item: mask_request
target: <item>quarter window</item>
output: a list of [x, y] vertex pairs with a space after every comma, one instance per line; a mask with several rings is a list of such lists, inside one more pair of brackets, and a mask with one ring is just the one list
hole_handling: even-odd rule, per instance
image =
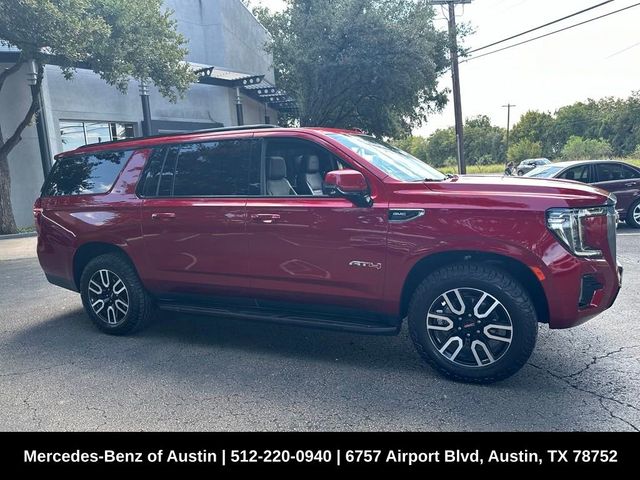
[[72, 156], [63, 158], [54, 165], [43, 187], [42, 196], [55, 196], [89, 194], [99, 194], [109, 192], [119, 174], [131, 155], [132, 151], [117, 151], [115, 152], [101, 152], [93, 154]]

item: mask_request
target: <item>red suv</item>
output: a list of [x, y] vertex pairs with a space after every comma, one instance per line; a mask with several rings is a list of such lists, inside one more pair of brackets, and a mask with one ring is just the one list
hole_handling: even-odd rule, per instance
[[522, 368], [534, 348], [539, 321], [558, 329], [576, 326], [611, 307], [619, 291], [622, 272], [616, 261], [616, 197], [594, 187], [567, 182], [508, 177], [446, 176], [410, 155], [360, 132], [314, 128], [284, 129], [266, 125], [127, 140], [91, 145], [59, 155], [35, 205], [39, 260], [49, 282], [79, 292], [89, 317], [105, 333], [126, 334], [139, 330], [153, 318], [155, 309], [282, 323], [371, 334], [398, 334], [404, 318], [419, 354], [438, 371], [454, 379], [480, 383], [504, 379]]

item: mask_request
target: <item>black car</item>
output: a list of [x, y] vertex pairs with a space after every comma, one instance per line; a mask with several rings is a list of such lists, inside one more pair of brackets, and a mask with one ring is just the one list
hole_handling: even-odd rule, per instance
[[528, 159], [524, 160], [517, 166], [516, 171], [518, 176], [522, 176], [536, 168], [540, 166], [547, 165], [551, 163], [550, 159], [542, 158], [537, 158], [535, 159]]
[[539, 178], [554, 178], [577, 181], [593, 185], [615, 194], [617, 198], [617, 210], [621, 219], [625, 220], [628, 226], [640, 229], [640, 168], [621, 161], [607, 160], [593, 160], [589, 161], [575, 161], [561, 162], [540, 166], [528, 173], [526, 177]]

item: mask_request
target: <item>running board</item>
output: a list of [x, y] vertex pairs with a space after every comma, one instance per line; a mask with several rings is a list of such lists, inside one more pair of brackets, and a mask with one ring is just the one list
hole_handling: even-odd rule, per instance
[[232, 309], [221, 307], [188, 305], [169, 302], [160, 302], [158, 306], [161, 310], [198, 315], [215, 316], [234, 318], [253, 321], [275, 323], [327, 330], [376, 335], [397, 335], [400, 329], [400, 325], [388, 325], [366, 322], [361, 318], [353, 319], [353, 321], [346, 320], [339, 316], [328, 314], [312, 316], [306, 313], [297, 312], [288, 314], [284, 312], [270, 309], [246, 308], [241, 307]]

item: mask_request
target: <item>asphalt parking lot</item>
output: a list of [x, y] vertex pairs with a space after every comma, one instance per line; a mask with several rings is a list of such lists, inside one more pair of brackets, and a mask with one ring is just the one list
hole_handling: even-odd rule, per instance
[[521, 372], [507, 381], [489, 386], [473, 386], [446, 381], [421, 362], [404, 329], [399, 337], [373, 337], [200, 317], [163, 315], [151, 328], [134, 337], [120, 338], [100, 334], [84, 315], [78, 295], [47, 284], [35, 256], [35, 238], [0, 240], [0, 431], [97, 430], [213, 430], [217, 431], [310, 430], [547, 431], [640, 431], [640, 295], [640, 232], [621, 227], [619, 234], [619, 258], [626, 268], [623, 291], [614, 307], [599, 318], [571, 331], [550, 331], [542, 325], [536, 351]]

